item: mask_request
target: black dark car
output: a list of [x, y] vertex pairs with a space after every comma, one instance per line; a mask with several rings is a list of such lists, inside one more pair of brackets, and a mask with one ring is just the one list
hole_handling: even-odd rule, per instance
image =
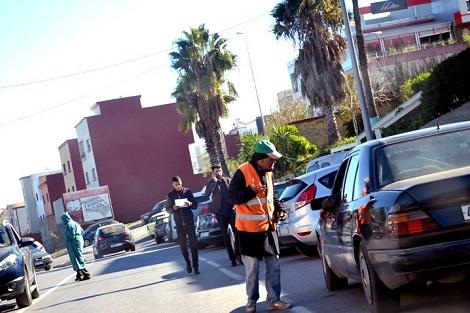
[[200, 246], [200, 247], [204, 247], [210, 245], [223, 245], [224, 241], [222, 231], [220, 227], [216, 218], [215, 214], [211, 213], [201, 215], [197, 217], [196, 228], [196, 232]]
[[29, 307], [32, 303], [32, 299], [39, 298], [39, 291], [33, 259], [31, 251], [26, 247], [34, 243], [34, 238], [25, 237], [21, 238], [10, 224], [3, 222], [0, 226], [0, 300], [7, 300], [16, 299], [17, 307]]
[[95, 259], [98, 259], [107, 254], [115, 253], [121, 251], [135, 251], [135, 244], [134, 239], [132, 234], [129, 230], [124, 224], [120, 223], [114, 224], [100, 227], [96, 230], [95, 239], [93, 246], [93, 251]]
[[98, 228], [102, 226], [109, 225], [115, 223], [119, 223], [113, 219], [110, 219], [102, 221], [92, 224], [85, 229], [83, 234], [84, 244], [85, 247], [93, 244], [94, 242], [94, 237]]
[[154, 215], [162, 211], [166, 206], [166, 200], [162, 200], [164, 201], [160, 201], [155, 204], [150, 211], [142, 215], [141, 214], [141, 219], [145, 225], [146, 224], [149, 223], [150, 218]]
[[361, 280], [372, 312], [398, 312], [400, 307], [400, 290], [404, 285], [451, 278], [462, 279], [470, 273], [470, 121], [416, 131], [365, 143], [353, 149], [345, 158], [341, 165], [335, 180], [331, 197], [324, 202], [322, 216], [317, 231], [326, 285], [329, 290], [344, 288], [349, 278]]

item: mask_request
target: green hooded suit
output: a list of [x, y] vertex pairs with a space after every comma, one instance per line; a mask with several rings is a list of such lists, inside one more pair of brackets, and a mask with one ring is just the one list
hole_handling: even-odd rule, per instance
[[61, 217], [64, 224], [66, 237], [67, 248], [71, 263], [75, 271], [84, 270], [86, 264], [83, 255], [83, 249], [84, 245], [83, 236], [83, 230], [79, 224], [72, 220], [72, 219], [67, 212], [63, 213]]

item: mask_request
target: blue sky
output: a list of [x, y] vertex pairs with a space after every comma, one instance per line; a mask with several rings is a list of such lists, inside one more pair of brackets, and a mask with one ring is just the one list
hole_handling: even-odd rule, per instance
[[[75, 1], [43, 0], [0, 1], [0, 133], [1, 154], [0, 159], [0, 209], [10, 203], [23, 201], [19, 178], [33, 173], [60, 169], [59, 147], [65, 140], [76, 137], [74, 127], [82, 118], [91, 114], [90, 108], [95, 102], [125, 96], [142, 95], [142, 106], [151, 106], [172, 102], [171, 93], [175, 87], [176, 75], [169, 67], [170, 60], [168, 54], [173, 42], [181, 36], [181, 32], [204, 23], [213, 32], [218, 32], [229, 41], [229, 47], [238, 57], [238, 66], [228, 78], [235, 83], [240, 98], [230, 106], [230, 117], [222, 122], [224, 129], [228, 130], [237, 117], [244, 121], [253, 120], [259, 113], [243, 39], [237, 32], [243, 32], [246, 36], [251, 56], [263, 112], [267, 114], [276, 108], [277, 92], [290, 88], [287, 63], [297, 55], [291, 43], [283, 40], [277, 41], [270, 30], [274, 20], [268, 14], [279, 1], [222, 0], [216, 1], [202, 0], [196, 1], [180, 0], [166, 1], [144, 0], [89, 0]], [[4, 87], [83, 71], [138, 58], [150, 54], [154, 55], [103, 70], [38, 84], [7, 88]]]
[[[263, 110], [266, 114], [276, 106], [276, 93], [290, 87], [286, 63], [295, 56], [295, 51], [289, 42], [277, 41], [269, 31], [273, 22], [268, 13], [278, 1], [172, 1], [165, 2], [146, 0], [129, 1], [117, 0], [51, 1], [16, 0], [0, 2], [0, 104], [0, 142], [3, 152], [0, 157], [0, 206], [23, 200], [18, 178], [34, 173], [60, 168], [59, 145], [67, 139], [75, 137], [74, 126], [85, 116], [91, 115], [90, 108], [96, 101], [141, 94], [144, 107], [172, 102], [171, 93], [175, 85], [176, 75], [170, 68], [168, 53], [174, 41], [181, 36], [181, 32], [204, 23], [212, 32], [224, 30], [221, 35], [229, 39], [229, 46], [239, 58], [238, 67], [229, 77], [236, 85], [240, 96], [237, 102], [230, 106], [230, 119], [223, 121], [224, 129], [229, 129], [236, 117], [248, 122], [258, 114], [255, 95], [243, 40], [236, 32], [246, 33]], [[159, 51], [163, 53], [104, 70], [39, 84], [8, 88], [2, 87], [78, 72], [144, 56]], [[23, 118], [38, 112], [44, 112], [28, 118]]]

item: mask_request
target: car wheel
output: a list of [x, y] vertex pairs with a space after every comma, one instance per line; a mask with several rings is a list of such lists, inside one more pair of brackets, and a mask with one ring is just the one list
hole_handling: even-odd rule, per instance
[[131, 247], [130, 250], [131, 251], [135, 251], [135, 245]]
[[44, 269], [46, 270], [44, 271], [50, 271], [52, 268], [51, 264], [50, 266], [46, 266]]
[[100, 254], [94, 254], [94, 258], [97, 259], [101, 259], [102, 257], [102, 255]]
[[90, 244], [89, 240], [85, 240], [84, 242], [84, 246], [86, 247], [90, 245]]
[[316, 255], [316, 248], [315, 246], [301, 245], [300, 245], [295, 247], [298, 252], [303, 255], [308, 257], [312, 257]]
[[202, 250], [203, 249], [207, 248], [207, 245], [198, 241], [197, 246], [197, 248]]
[[24, 289], [22, 293], [16, 297], [16, 302], [18, 307], [22, 308], [31, 306], [32, 302], [32, 297], [29, 279], [28, 276], [26, 269], [24, 272], [24, 281], [25, 285]]
[[343, 289], [347, 287], [348, 283], [348, 282], [347, 278], [340, 277], [335, 274], [328, 264], [324, 253], [319, 244], [319, 248], [321, 252], [322, 266], [326, 288], [331, 291], [333, 291]]
[[372, 313], [395, 313], [400, 311], [400, 292], [396, 290], [392, 290], [385, 286], [380, 279], [371, 265], [367, 255], [367, 250], [361, 242], [359, 257], [359, 266], [361, 275], [361, 279], [364, 291]]
[[32, 286], [34, 286], [34, 289], [31, 294], [33, 299], [39, 298], [40, 294], [40, 291], [38, 286], [37, 279], [36, 271], [34, 271], [34, 280]]

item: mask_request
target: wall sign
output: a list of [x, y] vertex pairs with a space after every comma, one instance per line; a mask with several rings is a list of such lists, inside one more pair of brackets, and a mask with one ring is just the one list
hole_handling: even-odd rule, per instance
[[386, 0], [388, 1], [383, 1], [379, 2], [371, 3], [371, 13], [375, 14], [377, 13], [381, 13], [395, 11], [404, 9], [408, 8], [407, 1], [408, 0]]

